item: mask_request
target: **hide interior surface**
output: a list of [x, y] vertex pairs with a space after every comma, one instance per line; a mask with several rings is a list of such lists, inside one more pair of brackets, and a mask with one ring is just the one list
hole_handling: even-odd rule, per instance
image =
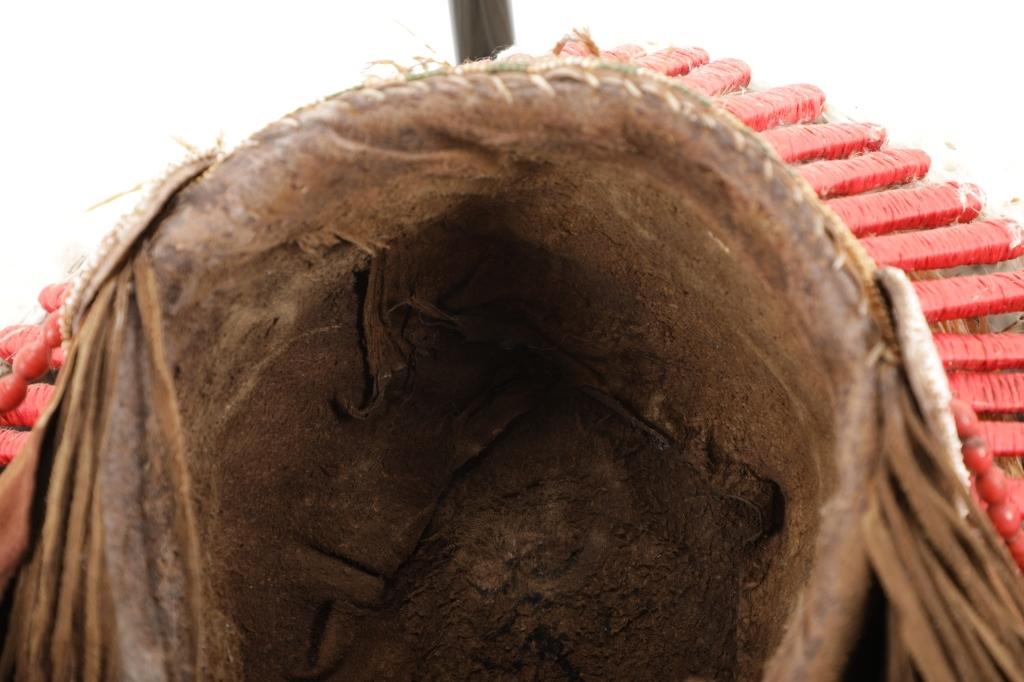
[[[356, 90], [296, 112], [208, 167], [201, 164], [139, 218], [134, 237], [102, 261], [60, 383], [58, 401], [33, 448], [47, 496], [35, 511], [32, 552], [12, 591], [2, 668], [8, 675], [143, 679], [822, 679], [929, 669], [912, 643], [905, 645], [873, 529], [900, 525], [878, 510], [904, 456], [946, 500], [965, 498], [922, 421], [896, 352], [890, 319], [866, 258], [841, 225], [755, 135], [696, 95], [646, 74], [565, 59], [545, 66], [443, 73], [389, 87]], [[979, 535], [971, 551], [996, 565], [993, 583], [1018, 589], [1014, 569], [973, 512], [927, 521]]]

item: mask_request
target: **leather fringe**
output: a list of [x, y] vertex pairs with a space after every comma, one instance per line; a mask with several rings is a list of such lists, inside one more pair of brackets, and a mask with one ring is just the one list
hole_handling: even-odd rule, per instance
[[159, 319], [148, 260], [141, 252], [100, 288], [73, 346], [54, 415], [45, 425], [39, 461], [46, 501], [32, 527], [34, 542], [13, 590], [9, 629], [0, 661], [0, 679], [116, 680], [121, 679], [181, 680], [202, 677], [200, 655], [203, 630], [199, 610], [201, 583], [196, 533], [176, 401], [162, 354]]
[[[143, 677], [165, 681], [217, 675], [208, 665], [220, 657], [204, 649], [199, 606], [202, 582], [176, 403], [163, 359], [151, 271], [144, 255], [139, 255], [101, 288], [83, 324], [57, 392], [58, 407], [43, 428], [41, 464], [49, 473], [44, 515], [41, 509], [30, 558], [19, 574], [0, 669], [2, 678], [104, 680]], [[1024, 680], [1024, 594], [1020, 577], [1005, 548], [935, 445], [899, 367], [882, 364], [879, 369], [882, 455], [861, 523], [869, 560], [885, 594], [888, 623], [884, 673], [889, 680]], [[112, 451], [107, 437], [114, 432], [120, 447]]]
[[889, 623], [885, 673], [890, 680], [920, 679], [941, 682], [960, 680], [1024, 680], [1024, 594], [1020, 576], [1004, 545], [970, 497], [927, 430], [907, 383], [897, 367], [885, 366], [881, 372], [882, 458], [870, 492], [867, 511], [861, 521], [870, 563], [884, 590]]

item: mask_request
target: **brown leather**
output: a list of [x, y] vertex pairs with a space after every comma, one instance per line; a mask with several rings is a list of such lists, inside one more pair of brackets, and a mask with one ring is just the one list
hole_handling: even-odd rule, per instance
[[0, 594], [4, 593], [16, 571], [29, 544], [30, 530], [29, 518], [35, 486], [35, 473], [37, 469], [38, 448], [34, 442], [26, 445], [24, 453], [5, 469], [0, 477], [0, 519], [4, 519], [0, 531]]
[[[48, 427], [61, 447], [44, 449], [68, 490], [91, 504], [75, 534], [57, 529], [72, 507], [52, 501], [38, 547], [20, 577], [4, 659], [5, 669], [92, 677], [393, 679], [487, 677], [755, 679], [774, 654], [773, 679], [830, 679], [840, 675], [859, 636], [871, 582], [858, 519], [866, 510], [868, 477], [878, 462], [877, 376], [869, 359], [882, 338], [866, 304], [868, 285], [846, 269], [827, 228], [831, 220], [791, 174], [728, 116], [658, 80], [574, 67], [545, 72], [430, 77], [411, 85], [353, 93], [309, 107], [268, 128], [178, 193], [82, 319], [79, 375], [103, 386], [101, 393], [71, 392]], [[55, 571], [52, 560], [70, 552], [92, 559]], [[59, 608], [34, 611], [32, 595], [50, 594]]]

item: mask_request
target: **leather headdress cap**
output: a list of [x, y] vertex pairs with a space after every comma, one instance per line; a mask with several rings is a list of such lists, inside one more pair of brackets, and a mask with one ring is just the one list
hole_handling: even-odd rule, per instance
[[[11, 593], [4, 670], [59, 678], [464, 679], [474, 676], [542, 679], [827, 678], [910, 664], [897, 613], [878, 530], [895, 528], [879, 491], [897, 488], [893, 451], [916, 467], [936, 450], [906, 381], [887, 310], [868, 262], [840, 223], [760, 140], [729, 116], [662, 78], [578, 59], [548, 63], [482, 65], [345, 93], [283, 118], [225, 157], [177, 176], [100, 263], [86, 291], [57, 405], [34, 447], [45, 497], [34, 518], [31, 553]], [[978, 534], [972, 556], [990, 556], [998, 586], [1016, 580], [989, 530], [955, 513], [934, 522]], [[945, 458], [928, 459], [925, 485], [948, 505], [964, 498]]]

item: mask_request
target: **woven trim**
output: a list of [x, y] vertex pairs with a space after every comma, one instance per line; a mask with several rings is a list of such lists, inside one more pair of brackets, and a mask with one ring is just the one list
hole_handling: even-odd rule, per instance
[[171, 165], [159, 178], [147, 184], [143, 189], [143, 197], [130, 212], [122, 216], [112, 229], [102, 239], [96, 249], [75, 275], [61, 311], [60, 327], [63, 339], [72, 339], [81, 321], [82, 316], [104, 281], [113, 274], [119, 264], [172, 197], [182, 188], [209, 170], [223, 155], [222, 149], [217, 147], [210, 150], [192, 154], [179, 163]]

